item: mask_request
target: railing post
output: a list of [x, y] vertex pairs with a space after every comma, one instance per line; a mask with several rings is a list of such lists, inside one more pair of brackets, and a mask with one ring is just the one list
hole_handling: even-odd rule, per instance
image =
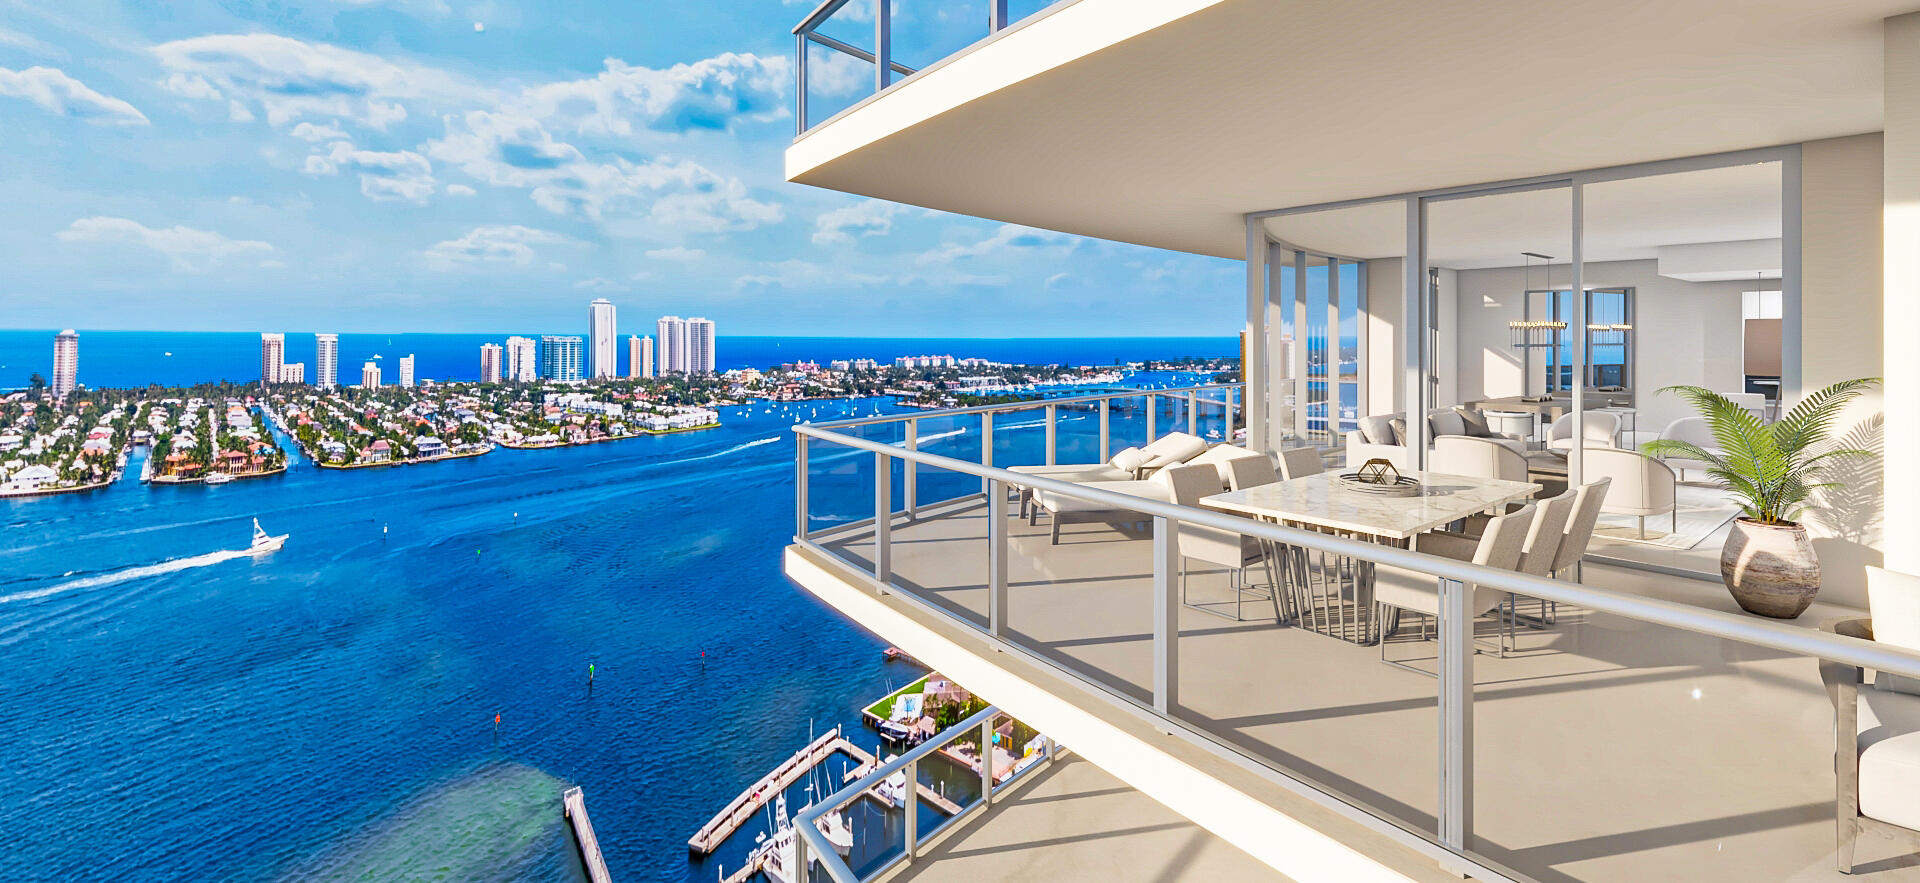
[[1189, 391], [1186, 398], [1188, 433], [1194, 435], [1198, 434], [1197, 392]]
[[1057, 405], [1047, 405], [1045, 409], [1046, 418], [1045, 429], [1045, 465], [1055, 465], [1057, 461]]
[[991, 806], [993, 793], [993, 758], [994, 716], [990, 715], [980, 724], [981, 780], [981, 808]]
[[1098, 415], [1099, 457], [1103, 463], [1111, 458], [1109, 429], [1110, 403], [1110, 398], [1102, 398], [1098, 405]]
[[[982, 412], [982, 466], [993, 467], [994, 425], [993, 412]], [[988, 480], [982, 479], [982, 486], [983, 493], [987, 489]]]
[[1153, 544], [1153, 702], [1155, 710], [1169, 715], [1178, 703], [1178, 618], [1179, 602], [1177, 585], [1179, 563], [1178, 548], [1178, 523], [1164, 516], [1155, 516], [1154, 521]]
[[990, 635], [999, 636], [1003, 634], [1007, 613], [1008, 571], [1008, 529], [1006, 511], [1007, 486], [1002, 480], [990, 479], [988, 483], [988, 504], [986, 508], [988, 523], [988, 577], [989, 581], [988, 622]]
[[796, 137], [805, 134], [807, 127], [807, 81], [808, 73], [807, 64], [808, 44], [807, 33], [803, 32], [795, 34], [796, 40], [795, 69], [796, 77]]
[[989, 0], [990, 11], [989, 16], [989, 27], [990, 33], [996, 33], [1006, 28], [1009, 24], [1008, 5], [1007, 0]]
[[809, 438], [806, 434], [796, 433], [796, 507], [795, 540], [806, 540], [809, 529], [809, 489], [808, 485], [809, 473], [808, 458]]
[[874, 572], [877, 580], [884, 585], [891, 581], [891, 461], [885, 452], [875, 452], [875, 530]]
[[[904, 818], [903, 824], [904, 834], [903, 838], [906, 858], [910, 863], [917, 855], [919, 842], [918, 821], [918, 758], [908, 761], [904, 769], [906, 784], [902, 798], [903, 802]], [[805, 877], [798, 878], [804, 881]]]
[[1156, 427], [1157, 415], [1157, 396], [1149, 392], [1144, 398], [1146, 409], [1146, 444], [1150, 444], [1157, 439]]
[[811, 877], [807, 870], [809, 866], [809, 857], [807, 851], [807, 839], [796, 831], [793, 837], [794, 849], [794, 870], [789, 872], [796, 881], [808, 881]]
[[890, 11], [891, 0], [875, 0], [875, 40], [876, 92], [885, 90], [890, 83], [891, 74]]
[[1473, 796], [1473, 616], [1470, 606], [1471, 588], [1458, 580], [1438, 579], [1439, 700], [1438, 704], [1440, 781], [1437, 837], [1443, 846], [1458, 853], [1466, 852], [1472, 828]]
[[[910, 460], [903, 461], [903, 491], [905, 511], [910, 522], [917, 517], [917, 462]], [[906, 423], [904, 434], [904, 446], [907, 451], [917, 451], [917, 418], [909, 418]]]

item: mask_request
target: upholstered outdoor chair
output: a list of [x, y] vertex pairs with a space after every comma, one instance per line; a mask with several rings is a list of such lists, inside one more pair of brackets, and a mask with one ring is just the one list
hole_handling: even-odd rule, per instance
[[1677, 477], [1668, 464], [1637, 452], [1617, 449], [1590, 448], [1583, 453], [1584, 477], [1595, 480], [1608, 478], [1610, 486], [1601, 511], [1608, 514], [1630, 515], [1637, 517], [1639, 536], [1645, 538], [1645, 517], [1669, 513], [1671, 522], [1670, 532], [1677, 531]]
[[1491, 439], [1466, 436], [1443, 436], [1435, 439], [1428, 463], [1429, 472], [1523, 482], [1527, 480], [1527, 462], [1525, 457], [1508, 446]]
[[[1920, 695], [1914, 695], [1920, 684], [1880, 673], [1873, 684], [1867, 682], [1863, 668], [1823, 659], [1819, 670], [1835, 710], [1836, 868], [1842, 873], [1853, 873], [1856, 838], [1864, 831], [1904, 842], [1920, 851]], [[1872, 619], [1847, 619], [1823, 623], [1822, 630], [1871, 641], [1875, 636]], [[1913, 582], [1916, 577], [1892, 574]]]

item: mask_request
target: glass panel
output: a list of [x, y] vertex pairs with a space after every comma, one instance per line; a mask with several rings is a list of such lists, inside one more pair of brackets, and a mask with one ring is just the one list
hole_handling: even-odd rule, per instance
[[[807, 126], [817, 125], [874, 93], [874, 71], [871, 63], [831, 48], [808, 41], [806, 45], [807, 61]], [[863, 37], [842, 38], [859, 48], [869, 48], [873, 42], [870, 23]], [[845, 8], [818, 30], [826, 35], [846, 13]]]
[[1359, 395], [1358, 386], [1359, 349], [1358, 326], [1360, 315], [1358, 308], [1361, 290], [1361, 264], [1343, 261], [1339, 266], [1340, 315], [1338, 341], [1337, 375], [1339, 379], [1336, 396], [1332, 398], [1338, 423], [1338, 433], [1357, 428]]

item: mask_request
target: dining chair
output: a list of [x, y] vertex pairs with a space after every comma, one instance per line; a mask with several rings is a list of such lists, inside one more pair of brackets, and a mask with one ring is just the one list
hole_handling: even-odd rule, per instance
[[1526, 481], [1528, 463], [1524, 456], [1508, 447], [1490, 439], [1465, 436], [1442, 436], [1434, 440], [1427, 468], [1432, 472], [1520, 482]]
[[1319, 474], [1325, 471], [1324, 463], [1317, 448], [1309, 447], [1282, 448], [1278, 453], [1279, 459], [1278, 467], [1281, 477], [1288, 480]]
[[1281, 480], [1273, 460], [1263, 456], [1235, 458], [1226, 464], [1229, 490], [1236, 491], [1258, 486], [1276, 483]]
[[[1378, 615], [1384, 617], [1387, 609], [1416, 614], [1437, 620], [1439, 599], [1436, 576], [1382, 564], [1374, 567], [1374, 598]], [[1512, 513], [1489, 517], [1485, 531], [1471, 544], [1469, 562], [1498, 569], [1514, 570], [1520, 563], [1535, 516], [1535, 505], [1530, 504]], [[1507, 592], [1473, 586], [1469, 606], [1470, 615], [1476, 618], [1498, 610], [1505, 619]], [[1447, 540], [1430, 540], [1431, 533], [1416, 538], [1415, 548], [1453, 557], [1466, 549]], [[1388, 658], [1386, 654], [1386, 634], [1383, 628], [1380, 643], [1381, 659], [1384, 663], [1428, 676], [1432, 674]], [[1502, 628], [1510, 630], [1511, 622], [1502, 624]]]
[[[1179, 580], [1182, 604], [1203, 612], [1226, 616], [1207, 607], [1193, 604], [1187, 600], [1188, 574], [1187, 561], [1195, 560], [1228, 568], [1229, 587], [1234, 595], [1234, 614], [1229, 619], [1242, 620], [1242, 603], [1249, 594], [1271, 600], [1277, 621], [1284, 621], [1281, 596], [1271, 561], [1258, 538], [1205, 525], [1182, 523], [1178, 528]], [[1172, 488], [1173, 503], [1200, 509], [1202, 498], [1219, 493], [1216, 470], [1210, 465], [1169, 467], [1161, 472]], [[1265, 569], [1268, 582], [1263, 593], [1248, 578], [1248, 571], [1255, 566]]]

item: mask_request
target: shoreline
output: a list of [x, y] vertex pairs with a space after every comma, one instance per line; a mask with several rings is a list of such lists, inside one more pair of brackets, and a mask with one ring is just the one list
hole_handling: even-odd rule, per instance
[[[145, 483], [152, 484], [180, 485], [205, 484], [207, 474], [188, 478], [182, 478], [171, 476], [158, 476], [148, 479]], [[275, 469], [258, 472], [240, 473], [222, 473], [231, 475], [234, 481], [266, 477], [281, 474], [287, 471], [288, 465], [283, 465]]]

